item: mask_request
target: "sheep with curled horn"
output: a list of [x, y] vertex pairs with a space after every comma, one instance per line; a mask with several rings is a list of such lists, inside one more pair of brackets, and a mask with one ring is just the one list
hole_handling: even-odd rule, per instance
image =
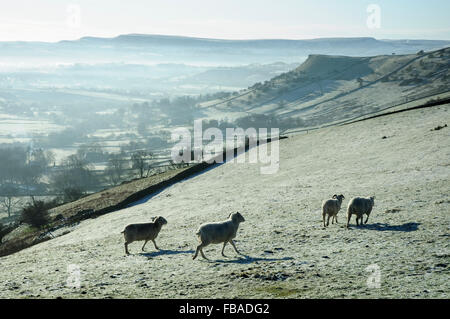
[[[334, 194], [331, 199], [325, 200], [322, 203], [323, 226], [326, 227], [329, 225], [329, 221], [331, 217], [332, 219], [332, 223], [333, 225], [335, 220], [337, 224], [338, 223], [337, 216], [342, 204], [342, 200], [346, 198], [342, 194], [338, 195]], [[325, 224], [325, 220], [327, 215], [328, 215], [327, 221]]]

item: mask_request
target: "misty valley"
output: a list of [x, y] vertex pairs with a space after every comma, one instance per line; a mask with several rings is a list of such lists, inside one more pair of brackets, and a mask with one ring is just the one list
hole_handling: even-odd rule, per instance
[[[380, 40], [362, 36], [361, 38], [321, 38], [312, 40], [223, 40], [159, 35], [127, 34], [111, 38], [84, 37], [78, 40], [51, 42], [0, 42], [0, 256], [6, 269], [25, 264], [11, 280], [4, 271], [5, 295], [147, 297], [150, 290], [158, 297], [357, 297], [362, 293], [368, 296], [409, 296], [409, 278], [398, 276], [388, 284], [390, 289], [348, 288], [356, 275], [346, 268], [348, 260], [364, 270], [367, 263], [383, 262], [384, 270], [395, 274], [391, 264], [416, 263], [407, 269], [425, 267], [412, 250], [397, 251], [397, 244], [427, 246], [428, 261], [443, 257], [434, 243], [445, 241], [445, 214], [434, 213], [449, 203], [445, 198], [448, 103], [450, 99], [450, 40]], [[192, 260], [168, 261], [193, 254], [193, 230], [200, 220], [228, 215], [227, 224], [245, 222], [237, 246], [247, 254], [240, 254], [233, 240], [225, 239], [220, 259], [210, 262], [197, 261], [201, 270], [186, 264]], [[376, 214], [364, 228], [323, 224], [317, 209], [327, 192], [376, 194]], [[132, 229], [162, 229], [161, 250], [137, 253], [133, 246], [129, 257], [128, 244], [140, 240]], [[73, 289], [63, 284], [65, 272], [58, 269], [60, 260], [69, 258], [72, 266], [82, 265], [87, 285]], [[118, 244], [125, 221], [152, 221], [124, 232], [127, 258], [123, 256], [123, 243]], [[428, 268], [432, 284], [441, 281], [442, 262]], [[153, 267], [165, 284], [149, 279], [141, 267]], [[49, 282], [45, 289], [30, 282], [23, 274], [35, 271], [33, 279]], [[239, 256], [234, 259], [223, 254], [227, 241]], [[380, 243], [380, 235], [390, 237], [376, 254], [369, 253]], [[205, 235], [193, 258], [212, 241]], [[261, 161], [254, 165], [249, 159], [253, 148]], [[193, 279], [215, 277], [211, 285]], [[230, 155], [225, 163], [206, 160]], [[331, 202], [339, 201], [339, 207], [345, 195], [333, 195]], [[264, 163], [277, 169], [264, 175]], [[183, 139], [179, 132], [186, 133], [186, 146], [178, 149]], [[420, 227], [434, 227], [435, 232], [422, 232]], [[331, 290], [327, 275], [335, 274]], [[35, 259], [26, 259], [26, 247]], [[433, 296], [441, 296], [442, 290], [433, 291]], [[405, 221], [414, 212], [418, 218]], [[365, 200], [374, 205], [374, 196]]]
[[[62, 41], [55, 44], [1, 42], [0, 94], [1, 202], [4, 213], [2, 220], [11, 222], [19, 211], [37, 197], [57, 203], [73, 201], [85, 195], [137, 178], [142, 178], [181, 166], [170, 159], [170, 150], [176, 142], [170, 137], [173, 131], [184, 126], [192, 130], [194, 119], [202, 119], [204, 129], [215, 127], [225, 132], [226, 128], [275, 127], [285, 132], [311, 129], [359, 116], [447, 91], [449, 86], [449, 50], [427, 53], [422, 50], [444, 45], [444, 41], [416, 41], [413, 46], [400, 41], [384, 42], [372, 39], [331, 39], [318, 42], [304, 41], [261, 41], [257, 44], [243, 41], [215, 42], [192, 38], [129, 35], [111, 39], [85, 38], [78, 41]], [[363, 55], [368, 52], [386, 53], [372, 58], [307, 54], [316, 51], [338, 54], [352, 51], [354, 55]], [[285, 55], [291, 51], [299, 57], [295, 63]], [[164, 54], [142, 56], [141, 52], [159, 52]], [[52, 58], [47, 53], [45, 46], [52, 46]], [[411, 51], [411, 55], [396, 55], [395, 52]], [[380, 101], [376, 94], [383, 91], [384, 100]], [[259, 63], [247, 64], [250, 56]]]

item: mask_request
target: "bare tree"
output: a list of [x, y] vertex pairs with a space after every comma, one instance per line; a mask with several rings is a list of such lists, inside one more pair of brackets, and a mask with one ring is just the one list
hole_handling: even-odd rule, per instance
[[132, 164], [132, 168], [138, 170], [141, 179], [144, 175], [145, 170], [148, 168], [148, 162], [147, 164], [148, 159], [153, 155], [151, 153], [144, 150], [141, 150], [134, 152], [131, 157]]
[[7, 195], [9, 196], [0, 197], [0, 205], [7, 211], [8, 217], [11, 217], [11, 213], [12, 213], [14, 209], [20, 206], [21, 202], [20, 198], [14, 197], [15, 196], [11, 196]]
[[98, 177], [92, 172], [93, 166], [78, 154], [74, 154], [69, 156], [68, 156], [64, 162], [64, 168], [56, 174], [52, 176], [52, 187], [55, 192], [62, 195], [65, 202], [75, 200], [79, 198], [89, 190], [99, 185]]
[[122, 153], [118, 153], [120, 154], [110, 154], [107, 166], [105, 173], [107, 176], [112, 185], [118, 185], [122, 180], [125, 169], [124, 154]]
[[0, 204], [6, 211], [8, 215], [8, 217], [11, 217], [11, 214], [14, 208], [17, 207], [20, 201], [17, 197], [17, 189], [14, 187], [10, 185], [2, 185], [0, 188]]

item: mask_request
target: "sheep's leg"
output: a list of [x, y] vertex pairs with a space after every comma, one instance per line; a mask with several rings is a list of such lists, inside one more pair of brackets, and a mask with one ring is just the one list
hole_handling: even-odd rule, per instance
[[338, 222], [337, 217], [337, 213], [335, 216], [334, 214], [334, 218], [337, 225]]
[[323, 226], [326, 227], [325, 218], [325, 212], [323, 215]]
[[351, 214], [348, 214], [347, 217], [347, 224], [346, 226], [348, 229], [350, 221], [351, 218]]
[[202, 248], [204, 247], [200, 248], [200, 252], [203, 258], [207, 260], [209, 260], [204, 254]]
[[369, 214], [367, 214], [367, 217], [364, 223], [365, 224], [367, 224], [369, 218]]
[[143, 245], [141, 250], [144, 251], [144, 248], [146, 244], [148, 241], [149, 240], [145, 240], [144, 245]]
[[356, 221], [357, 226], [359, 226], [359, 217], [357, 214]]
[[198, 246], [195, 253], [193, 257], [193, 261], [197, 256], [199, 251], [199, 247], [201, 246]]
[[152, 239], [152, 241], [154, 245], [157, 250], [160, 250], [160, 248], [158, 248], [154, 239]]
[[241, 254], [237, 249], [233, 240], [228, 241], [231, 243], [236, 252], [236, 253]]
[[227, 241], [225, 241], [223, 245], [222, 252], [221, 251], [222, 256], [227, 257], [224, 253], [224, 250], [227, 243]]
[[206, 246], [206, 244], [205, 246], [202, 242], [201, 244], [197, 246], [196, 251], [193, 257], [193, 260], [197, 257], [199, 252], [200, 252], [203, 258], [207, 259], [202, 250], [202, 248]]
[[329, 221], [331, 216], [329, 215], [328, 214], [327, 222], [326, 226], [329, 226]]
[[128, 250], [128, 244], [126, 241], [124, 245], [125, 245], [125, 252], [128, 256], [130, 254]]

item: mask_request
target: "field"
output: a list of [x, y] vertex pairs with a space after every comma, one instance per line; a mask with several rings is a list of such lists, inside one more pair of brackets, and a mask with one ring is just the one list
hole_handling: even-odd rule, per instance
[[[294, 135], [280, 142], [279, 170], [276, 174], [262, 175], [259, 168], [264, 164], [238, 164], [229, 162], [169, 187], [142, 204], [81, 222], [69, 233], [0, 259], [0, 297], [39, 298], [235, 298], [449, 298], [449, 288], [450, 156], [450, 143], [448, 127], [438, 130], [433, 129], [450, 121], [450, 104], [440, 106], [405, 112], [342, 126], [334, 126]], [[229, 246], [225, 250], [227, 258], [220, 256], [221, 245], [209, 246], [203, 251], [212, 260], [191, 260], [197, 243], [195, 231], [203, 222], [224, 220], [232, 211], [239, 211], [245, 218], [237, 234], [236, 245], [244, 255], [238, 256]], [[149, 242], [144, 253], [140, 251], [141, 242], [129, 245], [131, 256], [125, 256], [121, 232], [126, 224], [147, 221], [154, 215], [163, 215], [168, 221], [157, 239], [161, 251], [156, 251]], [[353, 217], [349, 230], [345, 228], [345, 206], [353, 196], [376, 196], [374, 209], [367, 224], [357, 228]], [[323, 228], [321, 218], [321, 201], [341, 192], [346, 198], [338, 217], [339, 223]], [[70, 270], [80, 268], [80, 288], [67, 287], [73, 276]], [[374, 288], [366, 283], [374, 275], [370, 270], [380, 270], [380, 287]]]

